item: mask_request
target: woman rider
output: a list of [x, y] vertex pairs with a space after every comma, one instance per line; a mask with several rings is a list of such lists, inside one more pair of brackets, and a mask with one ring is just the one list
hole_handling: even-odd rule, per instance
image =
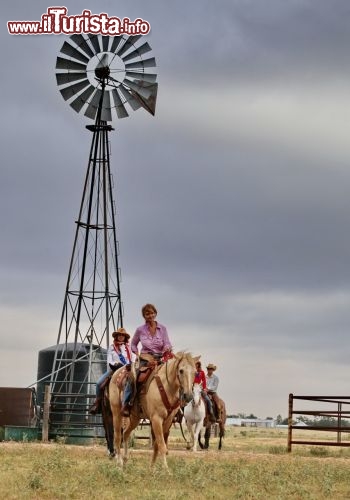
[[118, 329], [118, 330], [112, 333], [113, 343], [108, 347], [107, 354], [107, 370], [98, 380], [96, 384], [96, 399], [89, 411], [90, 414], [96, 414], [101, 412], [102, 393], [101, 388], [102, 385], [107, 378], [111, 376], [116, 369], [124, 365], [130, 365], [132, 361], [134, 361], [135, 356], [131, 352], [129, 345], [130, 336], [123, 327]]
[[[145, 366], [149, 361], [150, 355], [154, 360], [158, 361], [162, 358], [166, 358], [171, 356], [172, 346], [168, 336], [166, 327], [156, 321], [157, 313], [156, 307], [152, 304], [147, 304], [142, 307], [141, 313], [144, 319], [145, 323], [137, 328], [131, 342], [131, 351], [138, 356], [138, 345], [141, 344], [140, 359], [140, 367]], [[125, 388], [124, 392], [122, 412], [126, 416], [130, 415], [130, 410], [132, 406], [132, 383], [128, 382]]]

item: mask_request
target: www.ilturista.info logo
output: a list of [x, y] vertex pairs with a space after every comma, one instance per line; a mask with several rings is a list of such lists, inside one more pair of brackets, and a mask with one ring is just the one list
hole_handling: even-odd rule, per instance
[[7, 24], [9, 33], [13, 35], [29, 35], [52, 34], [79, 34], [84, 33], [97, 34], [101, 34], [109, 36], [120, 35], [144, 35], [149, 33], [151, 28], [150, 24], [145, 20], [138, 18], [132, 22], [129, 18], [110, 17], [105, 12], [98, 15], [93, 15], [90, 10], [83, 10], [82, 15], [72, 16], [67, 16], [68, 11], [66, 7], [49, 7], [46, 13], [41, 15], [41, 21], [8, 21]]

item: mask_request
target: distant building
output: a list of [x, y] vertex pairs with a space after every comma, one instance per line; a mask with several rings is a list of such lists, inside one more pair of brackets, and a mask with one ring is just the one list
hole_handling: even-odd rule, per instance
[[226, 425], [230, 426], [228, 425], [243, 427], [253, 427], [268, 428], [272, 428], [276, 427], [276, 420], [270, 419], [262, 419], [256, 418], [258, 419], [241, 418], [229, 417], [226, 421]]

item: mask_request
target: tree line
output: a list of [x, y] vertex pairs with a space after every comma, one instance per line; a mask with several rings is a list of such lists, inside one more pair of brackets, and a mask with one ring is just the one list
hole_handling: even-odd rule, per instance
[[[338, 427], [338, 419], [334, 417], [323, 416], [311, 418], [304, 416], [300, 416], [295, 420], [293, 422], [294, 425], [298, 425], [299, 421], [309, 426], [322, 427]], [[252, 413], [248, 414], [244, 413], [238, 413], [236, 414], [228, 415], [227, 418], [253, 419], [258, 419], [258, 417]], [[272, 417], [266, 417], [265, 420], [275, 420], [277, 425], [288, 425], [288, 418], [284, 418], [279, 414], [275, 419]], [[350, 426], [350, 422], [347, 420], [341, 419], [341, 426], [344, 427]]]

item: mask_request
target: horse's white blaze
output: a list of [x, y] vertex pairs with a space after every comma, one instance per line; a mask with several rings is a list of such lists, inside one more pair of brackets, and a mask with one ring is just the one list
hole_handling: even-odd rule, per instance
[[193, 400], [186, 405], [184, 409], [184, 415], [187, 427], [189, 432], [191, 436], [191, 448], [193, 451], [197, 451], [197, 447], [198, 437], [200, 430], [202, 429], [205, 416], [205, 405], [202, 399], [201, 394], [202, 387], [198, 384], [193, 384]]

